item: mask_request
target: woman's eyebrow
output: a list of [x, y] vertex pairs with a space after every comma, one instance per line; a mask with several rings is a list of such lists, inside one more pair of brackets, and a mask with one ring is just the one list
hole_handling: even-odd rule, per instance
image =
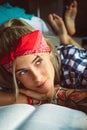
[[20, 68], [22, 69], [18, 69], [14, 72], [17, 73], [18, 71], [22, 71], [26, 69], [24, 68]]
[[[39, 58], [41, 57], [38, 55], [33, 59], [32, 64], [34, 62]], [[17, 73], [18, 71], [22, 71], [26, 69], [25, 68], [22, 68], [18, 69], [14, 72]]]
[[38, 55], [37, 55], [32, 62], [33, 63], [34, 62], [39, 58], [41, 57]]

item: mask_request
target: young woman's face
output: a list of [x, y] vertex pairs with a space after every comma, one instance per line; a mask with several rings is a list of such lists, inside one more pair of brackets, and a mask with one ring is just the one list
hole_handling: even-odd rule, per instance
[[49, 95], [52, 93], [52, 88], [54, 85], [54, 69], [52, 64], [50, 60], [50, 54], [48, 53], [39, 53], [37, 54], [33, 54], [17, 57], [16, 62], [16, 76], [19, 81], [20, 79], [20, 81], [25, 87], [25, 88], [41, 93], [45, 93]]

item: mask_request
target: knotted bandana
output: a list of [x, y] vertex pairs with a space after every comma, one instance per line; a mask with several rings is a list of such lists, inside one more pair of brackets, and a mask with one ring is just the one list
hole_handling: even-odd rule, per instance
[[49, 52], [51, 51], [49, 46], [47, 44], [41, 32], [42, 31], [37, 30], [35, 31], [34, 31], [23, 36], [17, 41], [13, 50], [8, 53], [4, 53], [4, 54], [3, 56], [1, 52], [0, 55], [0, 65], [3, 65], [6, 69], [7, 70], [11, 72], [12, 68], [12, 65], [13, 61], [17, 58], [15, 57], [31, 54], [38, 53]]

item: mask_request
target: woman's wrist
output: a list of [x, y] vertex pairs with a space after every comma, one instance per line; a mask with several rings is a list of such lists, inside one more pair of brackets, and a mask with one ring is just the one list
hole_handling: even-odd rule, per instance
[[28, 104], [33, 105], [33, 101], [31, 97], [28, 96], [27, 98]]

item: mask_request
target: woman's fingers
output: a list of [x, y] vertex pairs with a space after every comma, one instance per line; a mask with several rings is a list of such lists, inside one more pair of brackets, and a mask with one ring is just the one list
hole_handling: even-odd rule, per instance
[[29, 96], [34, 99], [39, 100], [46, 100], [47, 97], [46, 94], [42, 94], [31, 90], [21, 89], [19, 89], [19, 92], [27, 96]]

